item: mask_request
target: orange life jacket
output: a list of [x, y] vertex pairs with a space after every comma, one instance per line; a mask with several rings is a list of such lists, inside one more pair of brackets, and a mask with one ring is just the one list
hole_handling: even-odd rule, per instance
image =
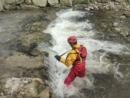
[[73, 63], [73, 65], [78, 65], [84, 63], [86, 59], [87, 53], [87, 49], [83, 46], [81, 45], [80, 47], [76, 48], [73, 49], [75, 50], [77, 55], [76, 59]]

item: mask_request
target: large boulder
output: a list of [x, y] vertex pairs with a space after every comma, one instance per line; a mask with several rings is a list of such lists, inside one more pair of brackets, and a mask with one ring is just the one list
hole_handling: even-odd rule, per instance
[[4, 9], [9, 10], [10, 8], [10, 4], [5, 4], [4, 7]]
[[5, 3], [10, 4], [16, 3], [15, 2], [15, 0], [5, 0]]
[[37, 9], [40, 8], [32, 5], [20, 4], [21, 9]]
[[60, 2], [57, 0], [48, 0], [48, 3], [52, 6], [58, 4]]
[[20, 4], [24, 2], [24, 0], [16, 0], [16, 4]]
[[32, 3], [32, 0], [25, 0], [25, 3], [29, 5], [33, 4]]
[[4, 3], [3, 0], [0, 0], [0, 11], [4, 10], [3, 9], [3, 7]]
[[47, 4], [47, 0], [32, 0], [33, 4], [34, 5], [40, 7], [45, 7]]
[[72, 6], [72, 0], [60, 0], [60, 4], [64, 6]]

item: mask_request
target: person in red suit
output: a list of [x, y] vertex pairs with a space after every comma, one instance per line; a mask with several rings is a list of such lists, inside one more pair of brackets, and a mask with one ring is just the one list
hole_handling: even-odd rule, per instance
[[64, 82], [64, 85], [65, 83], [68, 87], [70, 85], [73, 80], [74, 82], [74, 80], [77, 76], [83, 78], [81, 77], [85, 77], [86, 76], [85, 72], [86, 72], [85, 66], [86, 62], [85, 62], [87, 54], [87, 50], [86, 47], [82, 46], [84, 45], [79, 45], [77, 42], [77, 38], [75, 36], [71, 36], [68, 38], [68, 42], [72, 48], [72, 50], [68, 52], [66, 59], [62, 58], [60, 57], [62, 56], [56, 55], [55, 54], [55, 58], [59, 61], [63, 63], [68, 67], [72, 65], [72, 67], [67, 77]]

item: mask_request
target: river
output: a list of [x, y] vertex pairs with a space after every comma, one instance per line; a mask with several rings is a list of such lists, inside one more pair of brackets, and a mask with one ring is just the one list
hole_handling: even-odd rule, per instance
[[[102, 40], [96, 36], [104, 37], [105, 39], [105, 34], [106, 33], [102, 34], [104, 32], [95, 31], [94, 28], [93, 23], [89, 20], [92, 15], [93, 17], [93, 12], [81, 11], [73, 11], [72, 9], [68, 9], [66, 10], [62, 10], [56, 13], [57, 17], [48, 27], [44, 32], [47, 33], [51, 34], [53, 38], [53, 45], [55, 46], [48, 47], [50, 54], [49, 59], [53, 62], [55, 61], [56, 63], [51, 63], [50, 66], [50, 73], [53, 78], [52, 77], [53, 84], [51, 84], [54, 93], [58, 96], [62, 98], [72, 98], [70, 97], [79, 98], [127, 98], [130, 88], [128, 88], [129, 83], [129, 79], [126, 79], [129, 77], [130, 65], [129, 61], [127, 62], [123, 62], [126, 60], [119, 60], [122, 59], [126, 59], [125, 57], [129, 56], [130, 52], [130, 49], [124, 43], [124, 45], [118, 42], [109, 41], [106, 39]], [[86, 78], [81, 79], [77, 77], [72, 83], [69, 87], [65, 87], [64, 82], [64, 81], [68, 74], [71, 68], [72, 67], [67, 67], [63, 64], [55, 60], [54, 57], [55, 54], [59, 54], [59, 55], [69, 50], [71, 50], [71, 48], [67, 42], [68, 37], [73, 35], [77, 37], [78, 42], [80, 45], [84, 45], [87, 49], [88, 53], [86, 61]], [[39, 49], [44, 50], [42, 47], [42, 43], [40, 46], [39, 44]], [[67, 56], [65, 55], [62, 57], [64, 58]]]
[[[107, 12], [97, 11], [74, 11], [71, 9], [58, 10], [51, 8], [35, 10], [25, 10], [5, 12], [6, 13], [0, 13], [0, 42], [1, 48], [0, 55], [0, 79], [12, 77], [29, 77], [40, 78], [50, 86], [51, 90], [50, 92], [52, 96], [49, 98], [129, 98], [130, 94], [130, 47], [130, 38], [125, 36], [125, 31], [129, 31], [130, 19], [122, 15], [123, 12], [105, 11]], [[86, 78], [81, 78], [77, 77], [68, 88], [64, 84], [64, 80], [67, 76], [72, 66], [68, 68], [63, 64], [55, 60], [54, 55], [60, 55], [65, 52], [71, 50], [71, 48], [67, 42], [67, 38], [72, 35], [76, 36], [80, 45], [84, 45], [87, 49], [88, 54], [86, 61]], [[67, 54], [65, 54], [62, 58], [65, 58]], [[44, 67], [40, 67], [43, 63]], [[44, 69], [49, 67], [49, 70]], [[44, 62], [43, 57], [42, 52], [44, 55]]]

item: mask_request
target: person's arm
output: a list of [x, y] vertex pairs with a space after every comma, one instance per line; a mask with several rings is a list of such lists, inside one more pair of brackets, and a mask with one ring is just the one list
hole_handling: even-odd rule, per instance
[[66, 59], [62, 58], [61, 57], [60, 62], [64, 63], [67, 67], [71, 66], [76, 59], [77, 55], [75, 51], [76, 50], [71, 50], [67, 55]]

